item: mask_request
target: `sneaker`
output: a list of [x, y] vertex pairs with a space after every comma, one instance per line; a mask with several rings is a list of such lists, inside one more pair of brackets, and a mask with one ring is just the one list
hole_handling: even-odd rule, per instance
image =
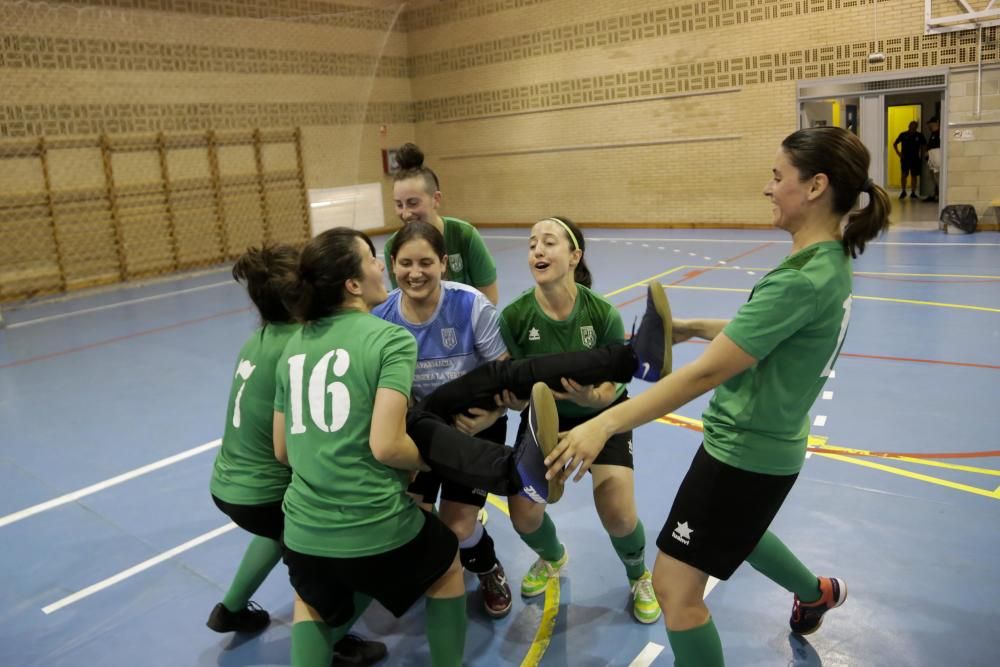
[[659, 282], [653, 281], [647, 285], [647, 304], [638, 331], [633, 328], [630, 344], [638, 360], [638, 364], [633, 376], [638, 379], [655, 382], [672, 372], [672, 318], [669, 304], [664, 288]]
[[568, 551], [563, 544], [564, 554], [558, 561], [552, 562], [539, 557], [524, 576], [521, 583], [521, 596], [528, 598], [537, 596], [544, 592], [549, 581], [554, 578], [558, 579], [561, 571], [568, 561]]
[[808, 635], [818, 630], [822, 623], [823, 616], [826, 612], [843, 604], [847, 597], [847, 587], [845, 582], [836, 578], [819, 577], [821, 596], [819, 600], [813, 603], [802, 603], [796, 594], [794, 599], [792, 613], [790, 619], [790, 627], [792, 632], [802, 635]]
[[211, 629], [220, 633], [234, 632], [245, 633], [257, 633], [262, 631], [269, 625], [270, 619], [268, 612], [261, 608], [256, 602], [250, 601], [245, 608], [233, 613], [220, 602], [214, 607], [206, 624]]
[[913, 199], [917, 199], [918, 197], [916, 191], [911, 191], [910, 198]]
[[899, 197], [900, 200], [902, 200], [906, 198], [906, 193], [905, 188], [901, 193]]
[[478, 575], [486, 613], [493, 618], [501, 618], [507, 615], [512, 607], [512, 593], [502, 566], [499, 562], [490, 571]]
[[331, 667], [367, 667], [377, 663], [386, 657], [388, 652], [385, 644], [380, 642], [367, 640], [353, 634], [347, 634], [334, 645], [334, 655]]
[[527, 417], [527, 427], [515, 447], [515, 464], [522, 488], [519, 494], [541, 504], [558, 502], [563, 493], [563, 481], [545, 479], [547, 468], [544, 463], [544, 459], [558, 445], [558, 417], [555, 400], [549, 387], [542, 383], [537, 383], [533, 386], [529, 404]]
[[645, 624], [651, 624], [655, 622], [661, 617], [662, 613], [654, 592], [651, 573], [647, 570], [639, 579], [630, 581], [633, 600], [633, 615], [638, 622]]

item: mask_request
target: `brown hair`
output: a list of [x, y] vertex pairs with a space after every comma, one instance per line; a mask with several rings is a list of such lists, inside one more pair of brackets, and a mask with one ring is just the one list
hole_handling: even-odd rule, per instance
[[245, 286], [250, 297], [265, 324], [274, 323], [290, 322], [294, 319], [283, 301], [283, 284], [288, 275], [296, 271], [299, 260], [299, 251], [291, 246], [283, 245], [264, 244], [261, 248], [251, 247], [237, 259], [232, 269], [232, 278]]
[[440, 182], [435, 172], [428, 167], [424, 167], [424, 155], [420, 148], [412, 143], [406, 143], [398, 149], [398, 160], [399, 168], [393, 175], [394, 183], [417, 177], [424, 179], [425, 190], [429, 196], [440, 190]]

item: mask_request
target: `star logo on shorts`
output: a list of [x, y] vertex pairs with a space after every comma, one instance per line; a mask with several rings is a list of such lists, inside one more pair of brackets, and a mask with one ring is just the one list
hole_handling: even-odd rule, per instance
[[695, 531], [689, 527], [687, 521], [678, 523], [672, 534], [673, 538], [686, 545], [690, 544], [692, 533]]

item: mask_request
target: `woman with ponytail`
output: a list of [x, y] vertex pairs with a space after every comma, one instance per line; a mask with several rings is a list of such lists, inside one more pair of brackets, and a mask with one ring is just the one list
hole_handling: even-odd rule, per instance
[[[218, 632], [258, 633], [269, 625], [269, 613], [249, 600], [281, 558], [281, 537], [283, 526], [282, 499], [291, 478], [291, 469], [275, 458], [272, 437], [276, 366], [287, 342], [300, 328], [281, 298], [288, 276], [298, 270], [299, 250], [285, 245], [266, 246], [251, 248], [236, 261], [232, 271], [234, 279], [244, 285], [261, 319], [261, 326], [253, 332], [241, 348], [233, 377], [222, 444], [215, 460], [210, 488], [215, 505], [240, 527], [253, 535], [235, 576], [222, 601], [214, 607], [207, 622], [208, 627]], [[335, 657], [344, 664], [372, 665], [387, 654], [384, 643], [366, 641], [353, 635], [345, 635], [334, 648]]]
[[[439, 179], [432, 169], [424, 165], [424, 153], [415, 145], [407, 142], [399, 150], [399, 169], [394, 174], [394, 184], [393, 191], [396, 213], [404, 224], [418, 220], [432, 224], [444, 237], [448, 261], [447, 280], [469, 285], [479, 290], [496, 306], [499, 299], [495, 263], [476, 228], [468, 222], [452, 217], [442, 217], [439, 213], [442, 196]], [[392, 234], [386, 242], [384, 252], [385, 264], [390, 267], [396, 235]], [[395, 276], [390, 272], [389, 276], [392, 287], [397, 287]]]
[[[696, 337], [712, 341], [697, 360], [667, 376], [640, 396], [607, 410], [566, 434], [548, 460], [550, 479], [580, 478], [603, 450], [608, 439], [675, 410], [711, 389], [715, 391], [704, 415], [704, 440], [683, 480], [657, 542], [659, 550], [652, 577], [677, 667], [721, 667], [724, 663], [722, 645], [703, 596], [710, 575], [725, 581], [743, 561], [793, 594], [790, 627], [793, 633], [808, 634], [818, 629], [826, 612], [842, 604], [847, 596], [846, 584], [838, 578], [816, 577], [768, 528], [798, 476], [805, 458], [809, 427], [808, 412], [830, 375], [844, 341], [851, 315], [852, 259], [863, 253], [866, 243], [888, 227], [889, 199], [884, 190], [868, 179], [870, 153], [854, 134], [836, 127], [801, 129], [782, 141], [764, 194], [773, 204], [773, 224], [792, 237], [792, 253], [758, 282], [733, 320], [672, 320], [674, 342]], [[862, 193], [869, 199], [862, 209], [851, 212]]]

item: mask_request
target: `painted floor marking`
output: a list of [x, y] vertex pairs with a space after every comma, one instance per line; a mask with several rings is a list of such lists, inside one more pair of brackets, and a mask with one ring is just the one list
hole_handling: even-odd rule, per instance
[[37, 514], [74, 501], [173, 464], [209, 450], [219, 447], [221, 443], [221, 438], [212, 441], [121, 474], [78, 490], [10, 514], [0, 518], [0, 528]]
[[43, 613], [48, 615], [108, 588], [139, 573], [238, 527], [235, 523], [230, 522], [138, 564], [119, 573], [78, 591], [42, 608]]

